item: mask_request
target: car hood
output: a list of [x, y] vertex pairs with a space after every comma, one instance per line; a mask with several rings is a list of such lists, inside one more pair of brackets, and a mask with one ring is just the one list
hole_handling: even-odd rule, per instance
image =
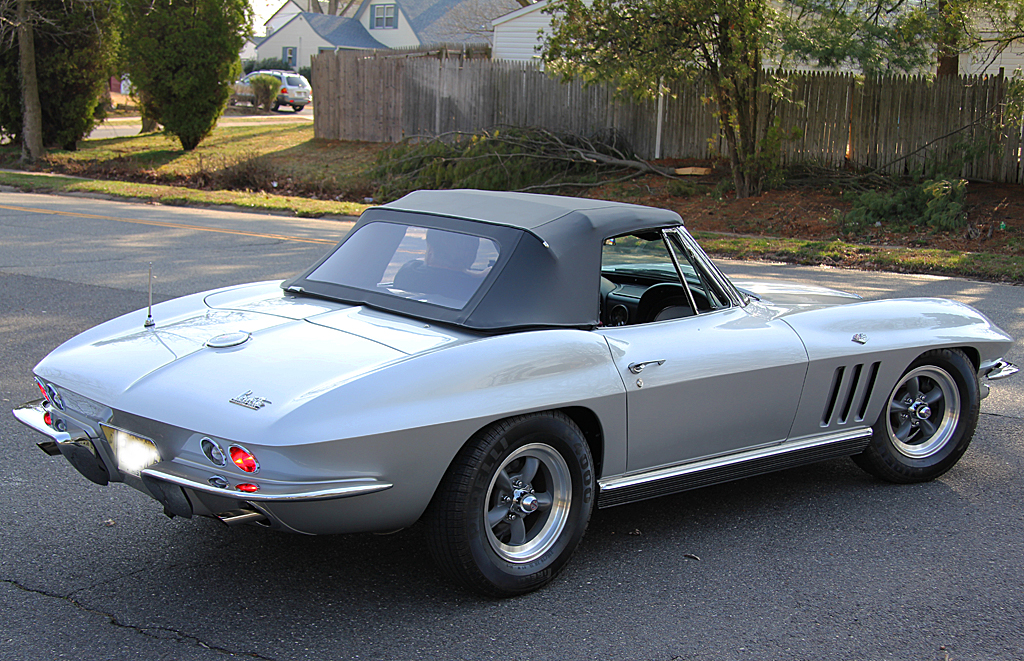
[[862, 300], [859, 295], [818, 286], [781, 281], [734, 281], [734, 285], [741, 291], [754, 297], [760, 305], [774, 318], [785, 316], [794, 313], [853, 303]]
[[[153, 307], [154, 326], [145, 327], [146, 311], [135, 312], [97, 326], [59, 347], [35, 368], [38, 375], [76, 393], [117, 410], [184, 427], [208, 429], [209, 420], [224, 413], [237, 417], [238, 405], [249, 408], [272, 404], [280, 415], [319, 395], [386, 365], [469, 338], [446, 330], [429, 327], [420, 322], [363, 308], [285, 294], [275, 283], [258, 283], [178, 299]], [[233, 346], [211, 348], [214, 338], [244, 340]]]

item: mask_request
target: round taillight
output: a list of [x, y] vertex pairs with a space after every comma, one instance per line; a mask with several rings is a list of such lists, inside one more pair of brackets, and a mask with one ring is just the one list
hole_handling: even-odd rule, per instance
[[44, 413], [43, 418], [44, 423], [48, 426], [53, 426], [52, 416], [51, 415], [48, 411]]
[[247, 493], [255, 493], [259, 491], [259, 487], [257, 484], [249, 483], [238, 484], [235, 488], [239, 491]]
[[230, 456], [234, 464], [239, 467], [242, 471], [249, 473], [256, 473], [259, 469], [259, 464], [255, 457], [252, 453], [240, 446], [236, 445], [232, 445], [229, 449]]
[[218, 466], [222, 467], [226, 465], [226, 457], [220, 446], [212, 440], [208, 438], [203, 438], [201, 441], [201, 448], [206, 457], [213, 463]]

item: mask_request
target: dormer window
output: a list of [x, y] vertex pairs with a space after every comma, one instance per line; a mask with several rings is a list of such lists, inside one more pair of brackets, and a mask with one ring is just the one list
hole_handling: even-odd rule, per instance
[[397, 28], [397, 16], [396, 5], [392, 4], [384, 4], [380, 5], [371, 5], [371, 12], [370, 29], [392, 29]]

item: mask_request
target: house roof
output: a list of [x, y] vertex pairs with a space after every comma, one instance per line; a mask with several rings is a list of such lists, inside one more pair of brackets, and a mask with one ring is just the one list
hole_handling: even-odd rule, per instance
[[537, 2], [525, 7], [519, 6], [513, 10], [492, 20], [490, 25], [496, 26], [517, 18], [523, 15], [542, 9], [548, 5], [548, 0], [538, 0]]
[[318, 14], [305, 12], [300, 14], [317, 34], [336, 47], [362, 49], [386, 49], [386, 46], [372, 37], [361, 23], [356, 19], [333, 15]]
[[269, 23], [286, 9], [290, 5], [294, 5], [301, 13], [302, 9], [301, 6], [296, 3], [295, 0], [288, 0], [283, 4], [262, 24], [266, 25]]
[[358, 17], [371, 4], [386, 2], [398, 5], [422, 44], [453, 42], [484, 42], [487, 38], [481, 35], [480, 30], [489, 31], [490, 27], [489, 22], [492, 18], [506, 13], [519, 6], [518, 0], [363, 0], [356, 14]]

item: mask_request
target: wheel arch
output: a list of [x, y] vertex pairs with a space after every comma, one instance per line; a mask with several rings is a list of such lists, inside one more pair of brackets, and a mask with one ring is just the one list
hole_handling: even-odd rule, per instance
[[602, 476], [604, 452], [604, 437], [603, 426], [597, 414], [587, 407], [575, 406], [561, 408], [543, 409], [499, 417], [481, 426], [464, 439], [459, 449], [452, 457], [434, 488], [431, 500], [435, 498], [444, 481], [444, 476], [450, 472], [458, 457], [475, 438], [489, 428], [507, 419], [521, 415], [528, 415], [549, 412], [558, 412], [570, 418], [581, 430], [587, 442], [595, 468], [595, 481]]
[[960, 351], [965, 354], [968, 359], [974, 367], [976, 372], [980, 367], [981, 360], [980, 353], [977, 348], [967, 345], [969, 346], [950, 347]]
[[598, 479], [603, 476], [604, 456], [604, 437], [603, 426], [597, 414], [591, 409], [584, 407], [566, 407], [558, 410], [565, 414], [579, 427], [587, 441], [595, 467], [595, 475]]

